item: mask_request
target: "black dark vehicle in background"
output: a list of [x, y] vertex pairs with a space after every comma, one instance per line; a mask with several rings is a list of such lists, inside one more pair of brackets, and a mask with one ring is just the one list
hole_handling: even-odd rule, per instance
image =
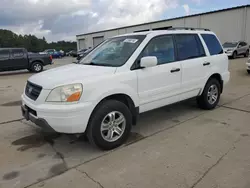
[[77, 57], [77, 51], [75, 50], [71, 50], [73, 51], [70, 51], [68, 55], [73, 57]]
[[42, 68], [47, 65], [52, 64], [52, 56], [47, 54], [29, 53], [26, 49], [22, 48], [0, 48], [0, 71], [5, 71], [16, 70], [27, 69], [32, 72], [40, 72], [44, 69]]
[[86, 49], [78, 51], [77, 56], [77, 60], [79, 60], [86, 56], [86, 55], [92, 51], [92, 48], [88, 48], [90, 49]]

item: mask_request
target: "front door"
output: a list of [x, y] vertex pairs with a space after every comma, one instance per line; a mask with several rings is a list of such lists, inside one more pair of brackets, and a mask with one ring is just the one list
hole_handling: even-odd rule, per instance
[[28, 68], [28, 61], [27, 54], [26, 52], [25, 54], [23, 49], [12, 49], [11, 52], [11, 57], [10, 64], [17, 69], [26, 68]]
[[140, 101], [140, 112], [146, 111], [170, 104], [178, 101], [179, 99], [181, 79], [181, 67], [179, 62], [176, 62], [176, 58], [174, 44], [172, 35], [164, 35], [153, 38], [142, 52], [138, 59], [147, 56], [156, 56], [158, 61], [157, 66], [153, 67], [145, 68], [136, 70], [137, 75], [138, 79], [138, 93]]
[[5, 70], [3, 69], [7, 69], [11, 67], [10, 62], [10, 56], [9, 49], [0, 49], [0, 69]]

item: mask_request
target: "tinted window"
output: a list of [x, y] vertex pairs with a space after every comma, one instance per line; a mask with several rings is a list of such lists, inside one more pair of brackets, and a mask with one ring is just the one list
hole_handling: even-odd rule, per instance
[[[234, 48], [239, 44], [236, 42], [225, 42], [223, 45], [224, 48]], [[203, 36], [203, 38], [204, 38], [204, 37]]]
[[210, 53], [210, 55], [215, 55], [224, 53], [223, 52], [223, 50], [218, 40], [215, 36], [216, 35], [208, 34], [202, 34], [202, 36], [207, 46]]
[[143, 51], [141, 57], [150, 56], [156, 56], [158, 61], [158, 64], [163, 64], [175, 61], [175, 56], [173, 39], [172, 36], [168, 35], [169, 36], [163, 36], [155, 38], [151, 40]]
[[244, 42], [241, 42], [240, 45], [242, 46], [246, 46], [248, 44]]
[[0, 50], [0, 59], [4, 59], [9, 58], [9, 50]]
[[176, 40], [177, 50], [178, 54], [178, 58], [179, 60], [183, 60], [195, 58], [206, 56], [205, 55], [204, 49], [198, 36], [199, 35], [193, 34], [181, 34], [175, 36]]
[[24, 55], [24, 53], [22, 49], [13, 49], [12, 52], [13, 56], [16, 57], [23, 57]]

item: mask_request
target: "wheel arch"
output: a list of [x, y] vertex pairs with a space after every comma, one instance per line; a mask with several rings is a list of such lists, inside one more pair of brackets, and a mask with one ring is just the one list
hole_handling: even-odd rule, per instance
[[207, 80], [207, 81], [204, 86], [201, 92], [200, 93], [201, 95], [205, 87], [209, 81], [210, 80], [214, 78], [215, 79], [219, 81], [220, 85], [221, 92], [220, 90], [221, 94], [223, 91], [223, 82], [222, 77], [219, 73], [215, 73], [211, 75]]
[[132, 115], [132, 121], [133, 125], [136, 125], [139, 113], [139, 107], [137, 106], [136, 105], [131, 97], [131, 96], [128, 95], [123, 93], [118, 93], [114, 94], [108, 95], [101, 99], [97, 104], [91, 113], [89, 120], [91, 119], [91, 117], [102, 103], [107, 100], [115, 100], [119, 101], [123, 103], [127, 106], [130, 111]]
[[42, 67], [44, 65], [42, 60], [38, 59], [36, 60], [32, 60], [30, 63], [30, 67], [35, 63], [37, 63], [35, 62], [41, 63]]

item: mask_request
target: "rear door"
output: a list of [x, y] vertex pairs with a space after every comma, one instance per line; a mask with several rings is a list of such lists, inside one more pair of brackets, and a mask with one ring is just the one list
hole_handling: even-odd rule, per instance
[[7, 69], [11, 67], [10, 62], [10, 52], [9, 54], [10, 50], [8, 49], [0, 49], [0, 69]]
[[10, 63], [13, 67], [20, 68], [28, 68], [28, 64], [27, 53], [25, 53], [24, 49], [12, 49], [11, 52], [11, 58]]
[[184, 100], [198, 95], [205, 81], [206, 75], [206, 73], [210, 66], [208, 61], [207, 60], [206, 54], [198, 34], [176, 34], [175, 37], [176, 46], [177, 50], [177, 59], [181, 64], [182, 75], [181, 82], [181, 93], [180, 100]]
[[209, 55], [208, 53], [208, 56], [209, 60], [207, 61], [211, 64], [209, 65], [210, 69], [206, 71], [207, 76], [209, 76], [215, 73], [219, 73], [223, 78], [223, 74], [228, 74], [228, 58], [226, 54], [224, 52], [220, 43], [218, 39], [215, 35], [211, 33], [212, 34], [201, 34], [201, 38], [204, 42], [206, 47], [207, 47]]

